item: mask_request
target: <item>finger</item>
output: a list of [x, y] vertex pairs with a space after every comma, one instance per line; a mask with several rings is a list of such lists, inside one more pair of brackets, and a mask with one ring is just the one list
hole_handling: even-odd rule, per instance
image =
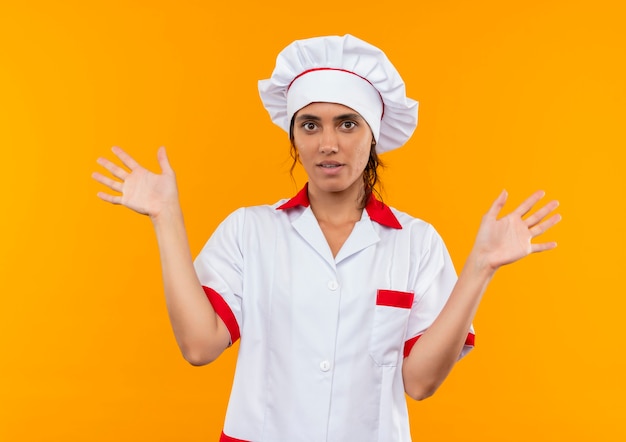
[[492, 205], [487, 213], [487, 216], [494, 218], [498, 218], [497, 217], [506, 202], [508, 195], [506, 191], [507, 190], [503, 190], [497, 198], [492, 204]]
[[117, 192], [122, 192], [123, 187], [123, 183], [121, 183], [103, 175], [95, 171], [92, 175], [93, 179]]
[[559, 201], [553, 200], [548, 203], [526, 219], [525, 222], [528, 227], [532, 227], [538, 223], [544, 218], [552, 211], [556, 209], [559, 205]]
[[98, 191], [97, 196], [101, 199], [112, 204], [119, 205], [122, 203], [122, 197], [120, 196], [116, 196], [108, 194], [104, 192], [99, 192]]
[[532, 208], [545, 194], [545, 192], [541, 190], [535, 192], [515, 209], [513, 213], [514, 213], [522, 217], [528, 213]]
[[170, 174], [173, 173], [173, 169], [171, 167], [166, 151], [165, 146], [164, 148], [163, 146], [158, 149], [157, 156], [158, 161], [162, 172]]
[[128, 172], [114, 163], [109, 160], [105, 158], [98, 158], [97, 163], [102, 166], [107, 170], [114, 176], [120, 180], [125, 181], [129, 174]]
[[540, 223], [529, 229], [533, 237], [539, 236], [559, 222], [562, 218], [560, 214], [555, 214], [543, 222]]
[[138, 163], [127, 153], [122, 149], [116, 146], [112, 147], [113, 153], [121, 160], [124, 165], [128, 167], [131, 171], [141, 166]]
[[557, 247], [557, 243], [555, 242], [547, 242], [545, 243], [531, 244], [531, 253], [536, 253], [545, 251], [553, 249]]

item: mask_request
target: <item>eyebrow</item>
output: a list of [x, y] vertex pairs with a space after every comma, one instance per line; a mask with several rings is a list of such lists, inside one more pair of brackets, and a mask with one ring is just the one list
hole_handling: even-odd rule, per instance
[[[337, 116], [332, 119], [335, 121], [339, 121], [349, 119], [363, 119], [360, 115], [356, 113], [348, 113], [342, 114]], [[321, 118], [319, 116], [311, 114], [304, 114], [297, 116], [296, 121], [310, 120], [317, 121], [321, 121]]]

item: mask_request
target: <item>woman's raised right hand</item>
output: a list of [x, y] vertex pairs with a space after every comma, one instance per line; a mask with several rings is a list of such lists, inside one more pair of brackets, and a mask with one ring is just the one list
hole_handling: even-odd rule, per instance
[[112, 204], [125, 206], [141, 214], [147, 215], [154, 219], [160, 215], [164, 209], [179, 206], [178, 194], [175, 174], [169, 163], [164, 146], [158, 150], [157, 157], [161, 170], [161, 174], [155, 174], [141, 166], [127, 153], [119, 147], [113, 147], [112, 151], [129, 171], [104, 158], [98, 158], [97, 162], [114, 176], [118, 180], [107, 177], [97, 172], [92, 173], [93, 178], [113, 191], [122, 195], [115, 195], [105, 192], [98, 192], [98, 197]]

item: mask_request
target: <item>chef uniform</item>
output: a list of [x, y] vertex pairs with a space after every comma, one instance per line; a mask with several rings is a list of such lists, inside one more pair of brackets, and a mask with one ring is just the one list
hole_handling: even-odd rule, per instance
[[[207, 297], [230, 332], [231, 342], [240, 341], [236, 371], [221, 441], [306, 442], [400, 442], [411, 441], [401, 364], [420, 335], [430, 326], [443, 307], [455, 283], [456, 273], [443, 241], [431, 225], [387, 206], [372, 195], [351, 233], [335, 258], [311, 209], [306, 185], [296, 196], [270, 205], [241, 208], [230, 215], [216, 230], [194, 263]], [[348, 106], [363, 116], [372, 129], [379, 153], [402, 145], [411, 136], [417, 121], [417, 103], [405, 97], [404, 83], [382, 51], [350, 35], [342, 37], [322, 37], [294, 42], [280, 53], [272, 78], [259, 82], [260, 95], [274, 122], [287, 131], [294, 113], [311, 102], [333, 102]], [[473, 332], [471, 328], [461, 356], [473, 346]]]

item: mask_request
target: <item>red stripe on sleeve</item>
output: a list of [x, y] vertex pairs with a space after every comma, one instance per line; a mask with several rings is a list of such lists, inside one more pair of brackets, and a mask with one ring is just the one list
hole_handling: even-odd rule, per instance
[[223, 432], [222, 431], [219, 442], [249, 442], [251, 441], [247, 441], [230, 437], [231, 436], [228, 436]]
[[235, 343], [240, 337], [240, 330], [235, 316], [225, 300], [214, 290], [205, 286], [202, 286], [207, 297], [217, 314], [225, 324], [231, 336], [231, 344]]
[[408, 292], [397, 291], [389, 290], [378, 290], [377, 295], [376, 304], [382, 306], [386, 306], [402, 308], [411, 308], [413, 301], [414, 297], [414, 293]]
[[[414, 345], [417, 341], [423, 335], [418, 335], [406, 341], [404, 347], [404, 357], [407, 358]], [[474, 347], [475, 343], [475, 334], [471, 333], [468, 333], [464, 345]]]
[[421, 336], [422, 335], [419, 335], [412, 338], [405, 342], [404, 349], [404, 356], [406, 359], [410, 353], [410, 352], [414, 345]]

